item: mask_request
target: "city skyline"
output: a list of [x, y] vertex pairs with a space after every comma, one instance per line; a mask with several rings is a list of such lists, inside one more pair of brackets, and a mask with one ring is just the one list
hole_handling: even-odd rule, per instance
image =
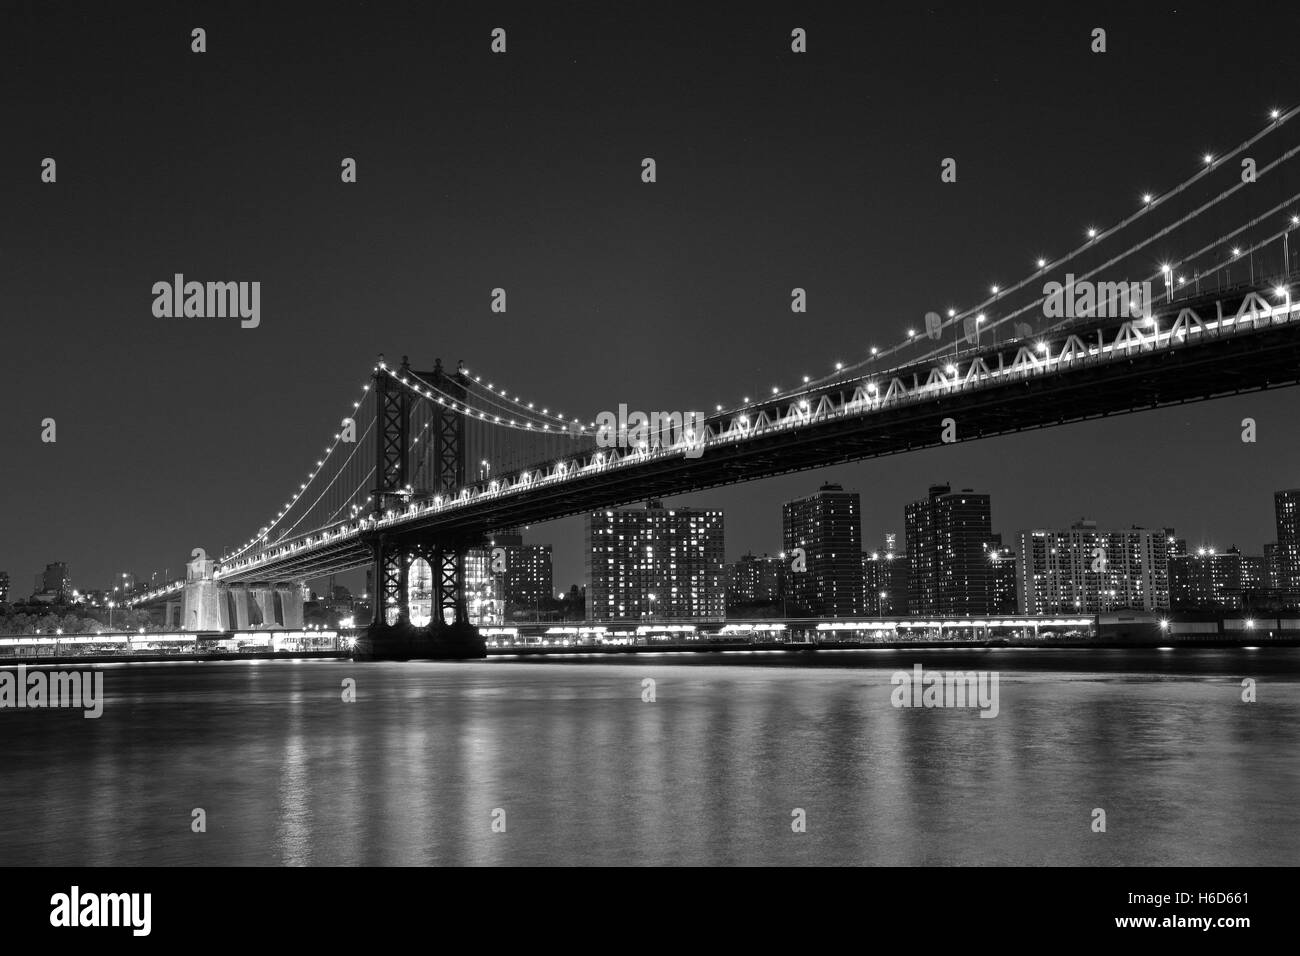
[[[988, 531], [989, 543], [998, 542], [1009, 555], [1015, 570], [1019, 610], [1023, 613], [1040, 613], [1033, 609], [1040, 603], [1049, 611], [1064, 606], [1062, 601], [1037, 598], [1025, 606], [1023, 576], [1027, 570], [1026, 543], [1049, 534], [1057, 535], [1078, 553], [1071, 561], [1085, 561], [1083, 555], [1090, 551], [1099, 534], [1103, 544], [1110, 538], [1140, 537], [1147, 552], [1154, 546], [1160, 548], [1162, 567], [1177, 555], [1193, 558], [1198, 556], [1219, 557], [1233, 553], [1239, 554], [1243, 560], [1258, 561], [1258, 568], [1252, 572], [1257, 586], [1274, 590], [1298, 590], [1286, 583], [1285, 563], [1273, 572], [1282, 579], [1271, 585], [1268, 579], [1268, 555], [1271, 547], [1285, 560], [1285, 556], [1300, 554], [1300, 529], [1295, 518], [1300, 500], [1300, 489], [1276, 489], [1270, 497], [1274, 506], [1274, 535], [1256, 551], [1241, 547], [1237, 542], [1220, 543], [1222, 539], [1189, 541], [1179, 528], [1150, 522], [1121, 527], [1113, 522], [1099, 521], [1093, 516], [1081, 516], [1069, 521], [1041, 520], [1028, 527], [1005, 532]], [[473, 553], [476, 570], [472, 576], [477, 589], [489, 581], [495, 589], [495, 602], [504, 606], [511, 604], [505, 595], [512, 590], [533, 595], [539, 586], [521, 578], [521, 568], [526, 566], [529, 574], [537, 574], [544, 565], [546, 576], [553, 583], [547, 592], [567, 591], [569, 587], [591, 590], [591, 537], [588, 529], [582, 544], [583, 560], [589, 570], [578, 580], [561, 586], [554, 582], [554, 545], [536, 540], [525, 543], [523, 533], [508, 531], [495, 535]], [[863, 530], [859, 490], [827, 483], [800, 498], [782, 503], [780, 508], [787, 524], [791, 505], [814, 501], [827, 494], [835, 495], [851, 503], [849, 523], [839, 534], [847, 542], [850, 536], [859, 545], [855, 554], [865, 561], [883, 552], [886, 539], [892, 535], [896, 540], [898, 556], [906, 558], [910, 553], [905, 535], [895, 531], [893, 525], [882, 523], [880, 533], [872, 537]], [[49, 594], [51, 575], [57, 573], [65, 577], [67, 593], [106, 594], [105, 600], [114, 598], [115, 585], [74, 588], [70, 562], [48, 562], [44, 570], [35, 575], [37, 587], [31, 596], [13, 595], [9, 572], [0, 568], [0, 576], [10, 588], [10, 603], [24, 603], [35, 598], [42, 589]], [[787, 564], [787, 553], [792, 546], [779, 538], [761, 550], [750, 548], [741, 550], [728, 535], [719, 532], [724, 574], [748, 557], [772, 558], [778, 556]], [[1150, 570], [1139, 573], [1147, 583], [1137, 585], [1136, 599], [1111, 601], [1112, 606], [1168, 609], [1171, 605], [1172, 570], [1163, 571], [1162, 597], [1151, 598]], [[968, 488], [954, 488], [946, 484], [929, 486], [930, 496], [972, 493], [990, 507], [996, 507], [997, 495]], [[511, 562], [524, 561], [524, 565], [511, 563], [509, 572], [498, 576], [488, 572], [492, 549], [499, 545], [511, 554]], [[697, 509], [687, 502], [692, 496], [682, 496], [675, 505], [653, 500], [653, 507], [664, 512], [699, 513], [718, 513], [721, 509]], [[112, 577], [130, 583], [124, 590], [146, 589], [159, 581], [124, 572]], [[814, 616], [844, 617], [867, 613], [865, 609], [877, 602], [862, 590], [861, 611], [853, 611], [846, 606], [842, 613], [814, 611]], [[369, 590], [371, 585], [364, 571], [329, 576], [329, 580], [360, 579]], [[903, 505], [898, 526], [906, 530], [908, 510], [924, 503], [918, 498]], [[644, 505], [617, 509], [621, 515], [645, 514]], [[863, 564], [857, 585], [860, 589], [873, 578]], [[502, 613], [500, 607], [495, 614], [482, 619], [482, 623], [499, 624]], [[1114, 553], [1127, 556], [1128, 545], [1121, 545]], [[1130, 573], [1126, 568], [1113, 571], [1123, 579]], [[815, 565], [810, 565], [810, 581], [818, 575]], [[326, 578], [312, 580], [320, 591]], [[993, 578], [991, 574], [982, 587], [991, 587]], [[1108, 605], [1104, 599], [1097, 598], [1100, 608]], [[922, 614], [927, 612], [912, 608], [909, 613]], [[850, 524], [859, 529], [850, 535]], [[727, 606], [732, 602], [728, 591]], [[479, 621], [477, 610], [473, 616]]]

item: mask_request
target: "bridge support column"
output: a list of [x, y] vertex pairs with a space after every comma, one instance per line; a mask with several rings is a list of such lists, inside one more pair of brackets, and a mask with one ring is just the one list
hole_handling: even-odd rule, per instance
[[229, 621], [230, 629], [235, 630], [247, 630], [250, 626], [249, 603], [250, 599], [248, 586], [241, 584], [231, 586], [229, 593], [228, 603], [233, 606], [233, 619]]
[[249, 587], [248, 592], [251, 601], [257, 612], [253, 617], [256, 622], [252, 626], [256, 628], [267, 629], [281, 626], [281, 621], [276, 612], [275, 589], [268, 585], [254, 585]]
[[290, 584], [275, 586], [275, 592], [278, 597], [282, 615], [281, 620], [281, 626], [292, 629], [301, 629], [304, 624], [304, 600], [301, 586]]

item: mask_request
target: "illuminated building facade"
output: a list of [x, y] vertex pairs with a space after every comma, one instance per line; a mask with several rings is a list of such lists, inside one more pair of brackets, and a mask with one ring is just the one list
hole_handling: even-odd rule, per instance
[[586, 606], [587, 620], [665, 620], [690, 619], [719, 622], [725, 618], [724, 516], [722, 511], [682, 508], [666, 509], [658, 501], [651, 501], [642, 509], [608, 510], [589, 514], [586, 519], [587, 531], [586, 568], [589, 583]]
[[1170, 529], [1099, 530], [1095, 521], [1084, 520], [1066, 529], [1040, 529], [1020, 531], [1017, 542], [1017, 596], [1021, 614], [1097, 613], [1120, 609], [1160, 610], [1170, 608], [1170, 579], [1169, 575]]

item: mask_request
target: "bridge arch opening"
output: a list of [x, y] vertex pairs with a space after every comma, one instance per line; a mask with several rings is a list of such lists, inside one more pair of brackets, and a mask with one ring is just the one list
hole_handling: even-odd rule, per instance
[[432, 619], [433, 573], [430, 564], [423, 557], [417, 557], [411, 562], [408, 572], [408, 619], [413, 626], [420, 627], [428, 626]]

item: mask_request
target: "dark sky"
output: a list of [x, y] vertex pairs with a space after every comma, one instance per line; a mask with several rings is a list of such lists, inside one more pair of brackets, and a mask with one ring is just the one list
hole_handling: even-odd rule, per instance
[[[1193, 173], [1202, 152], [1234, 145], [1265, 125], [1267, 110], [1300, 102], [1300, 77], [1275, 45], [1296, 38], [1296, 6], [1041, 5], [1000, 12], [971, 2], [944, 5], [655, 3], [319, 4], [291, 14], [264, 4], [6, 4], [1, 25], [0, 386], [0, 562], [21, 594], [47, 561], [67, 560], [78, 587], [104, 586], [119, 571], [178, 570], [195, 545], [214, 552], [251, 536], [294, 488], [379, 354], [465, 361], [515, 391], [588, 418], [607, 408], [712, 408], [863, 356], [870, 343], [892, 343], [927, 311], [977, 301], [990, 283], [1023, 277], [1033, 257], [1072, 249], [1086, 224], [1110, 225], [1132, 211], [1140, 191], [1167, 188]], [[1174, 525], [1191, 540], [1258, 551], [1272, 533], [1272, 491], [1300, 484], [1293, 391], [1286, 390], [967, 444], [719, 490], [685, 500], [727, 510], [728, 555], [780, 548], [780, 503], [832, 479], [863, 492], [866, 542], [902, 527], [903, 506], [937, 480], [992, 493], [995, 530], [1064, 525], [1085, 515], [1108, 525]], [[262, 326], [243, 330], [235, 319], [155, 319], [150, 287], [180, 271], [196, 279], [262, 282]], [[532, 538], [555, 543], [557, 586], [582, 579], [579, 520], [534, 527]], [[792, 287], [808, 289], [808, 315], [791, 316]], [[508, 289], [509, 313], [489, 312], [490, 289]], [[958, 184], [940, 183], [941, 158], [958, 159]], [[342, 157], [358, 159], [358, 184], [340, 183]], [[809, 53], [790, 53], [791, 28], [807, 29]], [[489, 32], [508, 30], [508, 54], [491, 55]], [[1243, 416], [1258, 420], [1258, 444], [1239, 441]], [[190, 53], [192, 27], [207, 29], [208, 53]], [[39, 182], [43, 157], [57, 159], [58, 183]], [[1108, 52], [1090, 53], [1090, 30], [1107, 29]], [[657, 159], [658, 183], [639, 181], [644, 156]], [[57, 443], [41, 443], [41, 419], [57, 420]]]

